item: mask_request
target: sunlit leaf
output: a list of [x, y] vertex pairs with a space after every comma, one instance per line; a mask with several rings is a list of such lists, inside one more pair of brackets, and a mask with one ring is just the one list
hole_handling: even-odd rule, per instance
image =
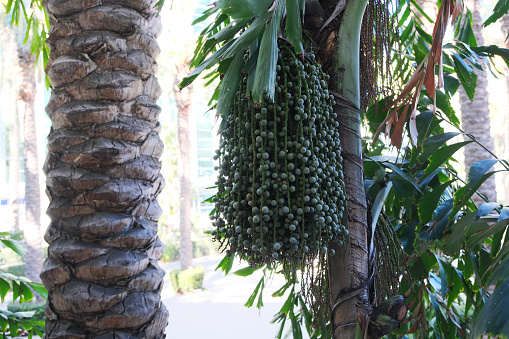
[[257, 63], [256, 72], [256, 76], [252, 93], [252, 98], [255, 103], [260, 103], [263, 99], [264, 95], [270, 99], [274, 99], [276, 75], [276, 67], [278, 56], [278, 45], [277, 41], [278, 37], [280, 24], [283, 13], [285, 2], [284, 0], [279, 0], [273, 14], [272, 18], [264, 32], [260, 45], [259, 58], [264, 61]]

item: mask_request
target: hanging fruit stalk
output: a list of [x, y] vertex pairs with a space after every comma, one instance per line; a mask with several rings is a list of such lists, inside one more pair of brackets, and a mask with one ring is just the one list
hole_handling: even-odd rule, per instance
[[239, 253], [253, 265], [278, 262], [286, 264], [295, 264], [316, 258], [320, 253], [334, 255], [334, 250], [327, 248], [330, 241], [342, 244], [348, 232], [341, 222], [345, 208], [345, 198], [337, 117], [333, 110], [334, 101], [327, 88], [328, 76], [324, 74], [312, 55], [304, 58], [297, 56], [286, 42], [280, 41], [278, 57], [274, 102], [265, 96], [261, 104], [254, 104], [250, 97], [249, 66], [253, 67], [246, 54], [244, 68], [237, 93], [220, 138], [220, 145], [215, 157], [219, 160], [217, 185], [218, 193], [214, 199], [216, 210], [212, 218], [215, 229], [212, 233], [229, 255]]

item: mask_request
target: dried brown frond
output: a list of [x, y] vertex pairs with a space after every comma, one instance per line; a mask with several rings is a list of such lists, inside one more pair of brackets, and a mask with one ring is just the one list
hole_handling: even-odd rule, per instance
[[[381, 131], [385, 127], [386, 132], [385, 134], [391, 138], [391, 143], [400, 150], [403, 134], [403, 130], [402, 126], [405, 121], [409, 109], [410, 111], [409, 125], [410, 137], [413, 145], [416, 146], [417, 142], [416, 114], [419, 97], [423, 84], [429, 95], [434, 100], [433, 109], [434, 113], [436, 110], [436, 89], [444, 86], [443, 77], [442, 50], [445, 33], [449, 20], [455, 21], [462, 11], [463, 7], [462, 0], [448, 0], [442, 2], [433, 31], [433, 42], [428, 54], [421, 64], [416, 69], [401, 93], [385, 110], [390, 110], [391, 112], [380, 126], [374, 136], [373, 143], [376, 141]], [[438, 80], [435, 74], [435, 69], [438, 65]], [[393, 126], [395, 127], [391, 135], [390, 132]], [[401, 107], [405, 107], [401, 113], [400, 112]]]

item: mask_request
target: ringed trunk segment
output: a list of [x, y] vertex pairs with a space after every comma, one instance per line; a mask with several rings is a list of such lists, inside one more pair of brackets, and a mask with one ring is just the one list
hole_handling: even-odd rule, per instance
[[161, 27], [154, 0], [97, 0], [85, 1], [63, 0], [45, 0], [44, 5], [52, 22], [48, 42], [51, 52], [46, 70], [53, 84], [52, 96], [46, 110], [52, 121], [52, 128], [48, 140], [49, 153], [44, 167], [50, 204], [47, 213], [52, 219], [44, 239], [49, 243], [48, 256], [40, 276], [49, 293], [46, 311], [46, 338], [87, 338], [163, 338], [168, 316], [160, 296], [165, 272], [156, 264], [165, 249], [157, 234], [157, 221], [162, 211], [155, 199], [165, 184], [160, 172], [163, 144], [158, 135], [160, 127], [157, 120], [161, 109], [155, 103], [161, 93], [155, 74], [159, 49], [156, 39]]
[[333, 246], [337, 254], [328, 260], [329, 268], [329, 287], [331, 310], [331, 329], [333, 338], [354, 338], [358, 319], [358, 312], [364, 313], [369, 305], [368, 288], [367, 208], [364, 187], [361, 136], [360, 98], [359, 69], [359, 52], [361, 27], [363, 15], [367, 4], [367, 0], [350, 0], [347, 5], [339, 30], [333, 56], [329, 87], [331, 92], [337, 97], [334, 111], [338, 113], [339, 131], [342, 147], [345, 190], [347, 197], [347, 222], [350, 240], [343, 247]]

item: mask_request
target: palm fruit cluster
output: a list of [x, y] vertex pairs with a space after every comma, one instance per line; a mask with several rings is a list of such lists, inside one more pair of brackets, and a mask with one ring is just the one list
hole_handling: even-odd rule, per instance
[[334, 101], [327, 88], [328, 77], [316, 62], [313, 55], [302, 58], [294, 53], [290, 45], [282, 43], [279, 50], [274, 101], [267, 98], [260, 104], [254, 104], [248, 95], [248, 75], [243, 73], [226, 125], [220, 136], [220, 144], [215, 156], [219, 161], [217, 186], [219, 190], [214, 199], [216, 212], [210, 217], [215, 228], [212, 232], [214, 239], [220, 241], [227, 254], [240, 253], [253, 264], [276, 262], [292, 263], [314, 258], [320, 253], [334, 255], [334, 250], [326, 248], [330, 242], [342, 243], [348, 231], [341, 224], [345, 203], [341, 150], [336, 115], [333, 111]]

